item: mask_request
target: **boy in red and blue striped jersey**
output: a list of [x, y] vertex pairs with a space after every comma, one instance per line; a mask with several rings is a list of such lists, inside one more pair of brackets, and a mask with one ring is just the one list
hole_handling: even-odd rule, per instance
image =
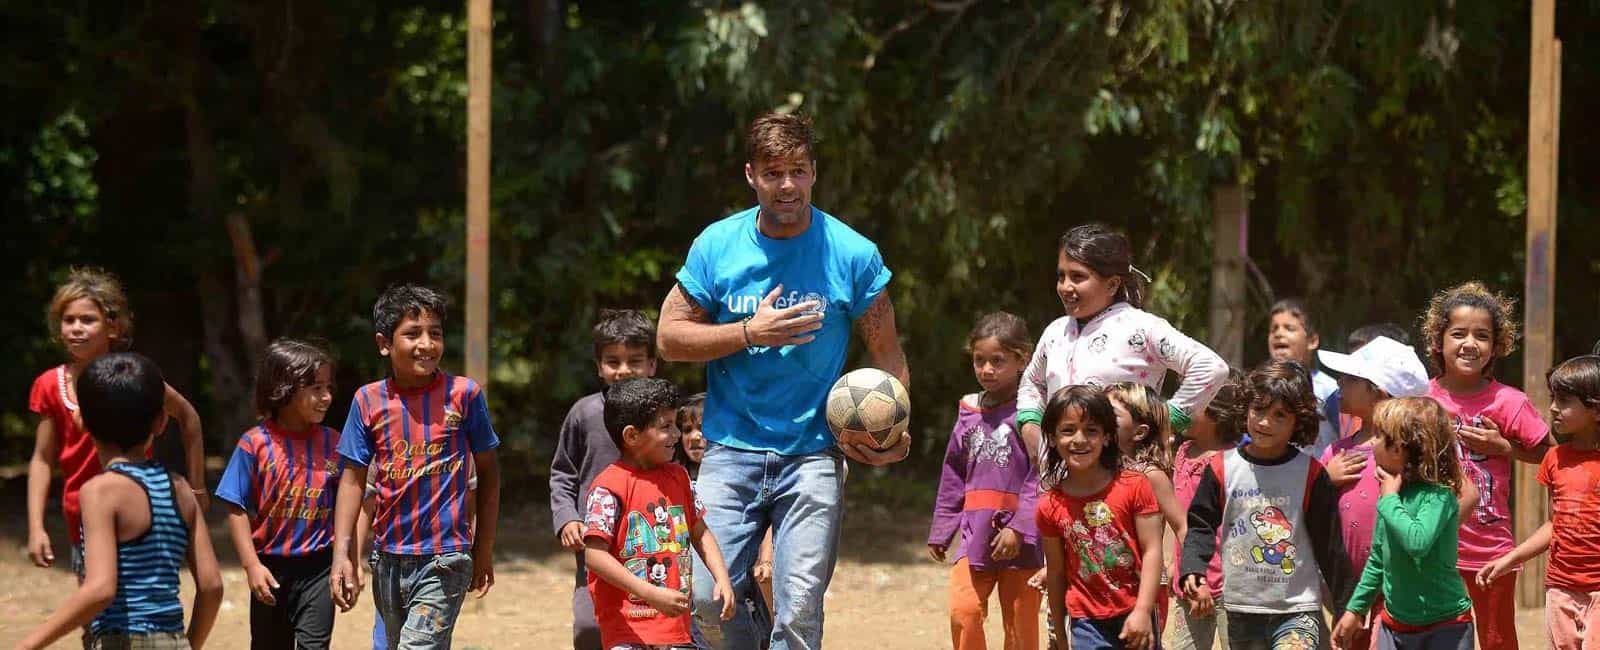
[[266, 347], [256, 379], [255, 406], [263, 421], [242, 434], [216, 491], [217, 498], [229, 505], [228, 527], [253, 595], [250, 613], [252, 649], [316, 650], [328, 648], [333, 626], [333, 606], [327, 586], [332, 558], [334, 494], [345, 462], [336, 452], [340, 433], [321, 424], [332, 401], [333, 363], [327, 352], [309, 343], [283, 338]]
[[[498, 513], [499, 471], [494, 449], [500, 444], [492, 426], [481, 386], [467, 378], [449, 375], [437, 369], [443, 350], [447, 302], [442, 294], [424, 287], [403, 284], [386, 290], [373, 307], [379, 353], [390, 358], [391, 376], [357, 389], [337, 451], [351, 462], [342, 477], [335, 513], [334, 561], [330, 585], [334, 602], [345, 612], [353, 606], [361, 588], [351, 543], [367, 480], [367, 465], [376, 462], [376, 512], [373, 525], [377, 550], [372, 593], [391, 648], [448, 648], [465, 593], [470, 588], [486, 595], [493, 583], [493, 551]], [[475, 495], [476, 523], [468, 506], [470, 473], [475, 465], [480, 486]]]

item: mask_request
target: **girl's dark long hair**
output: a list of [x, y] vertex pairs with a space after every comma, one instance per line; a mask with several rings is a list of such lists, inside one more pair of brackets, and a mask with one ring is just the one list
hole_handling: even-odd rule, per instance
[[1062, 236], [1059, 243], [1059, 250], [1069, 258], [1088, 267], [1097, 274], [1106, 278], [1121, 278], [1121, 285], [1114, 300], [1124, 302], [1136, 308], [1142, 308], [1144, 299], [1146, 278], [1134, 269], [1130, 242], [1125, 235], [1099, 223], [1091, 223], [1073, 227]]

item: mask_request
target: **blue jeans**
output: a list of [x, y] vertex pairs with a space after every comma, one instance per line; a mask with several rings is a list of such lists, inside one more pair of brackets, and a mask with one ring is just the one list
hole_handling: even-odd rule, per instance
[[[796, 456], [742, 450], [713, 443], [704, 456], [696, 484], [706, 513], [705, 520], [721, 547], [735, 594], [756, 594], [751, 574], [765, 531], [770, 524], [774, 532], [773, 588], [776, 617], [771, 636], [771, 650], [813, 650], [822, 646], [823, 600], [835, 567], [843, 512], [844, 459], [836, 449]], [[760, 648], [758, 631], [752, 616], [737, 616], [721, 625], [724, 649]]]
[[1230, 650], [1272, 650], [1276, 648], [1328, 648], [1330, 644], [1328, 629], [1321, 610], [1313, 612], [1278, 614], [1261, 614], [1230, 612], [1223, 614], [1227, 617], [1228, 641]]
[[[1120, 650], [1125, 647], [1120, 638], [1121, 633], [1129, 614], [1103, 619], [1081, 618], [1071, 618], [1069, 624], [1072, 650]], [[1152, 638], [1154, 650], [1161, 650], [1161, 624], [1152, 613]], [[1205, 650], [1211, 650], [1208, 645]]]
[[472, 579], [474, 562], [468, 552], [453, 552], [435, 555], [402, 555], [378, 553], [372, 587], [375, 606], [382, 620], [388, 647], [395, 650], [448, 650], [451, 646], [453, 628]]
[[720, 618], [721, 604], [714, 600], [714, 589], [715, 581], [697, 550], [694, 554], [695, 565], [693, 566], [692, 581], [692, 639], [699, 650], [721, 650], [722, 646], [721, 620]]

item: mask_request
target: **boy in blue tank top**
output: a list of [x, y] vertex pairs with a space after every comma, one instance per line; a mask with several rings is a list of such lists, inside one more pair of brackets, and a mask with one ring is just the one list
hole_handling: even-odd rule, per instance
[[[103, 355], [91, 363], [76, 380], [80, 412], [105, 472], [85, 482], [80, 494], [84, 547], [84, 577], [79, 589], [17, 648], [41, 648], [88, 623], [84, 647], [91, 650], [134, 647], [158, 650], [202, 647], [219, 610], [223, 589], [220, 573], [195, 495], [182, 477], [170, 475], [155, 461], [146, 460], [146, 449], [166, 419], [162, 409], [166, 389], [159, 369], [148, 359], [133, 353]], [[197, 587], [192, 618], [185, 634], [178, 572], [186, 562]]]

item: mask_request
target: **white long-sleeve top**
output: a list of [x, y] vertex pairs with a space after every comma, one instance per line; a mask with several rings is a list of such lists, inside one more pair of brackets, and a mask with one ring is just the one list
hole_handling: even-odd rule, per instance
[[1042, 334], [1021, 381], [1018, 394], [1019, 414], [1026, 411], [1042, 413], [1050, 395], [1064, 387], [1081, 384], [1104, 386], [1120, 382], [1135, 382], [1160, 390], [1169, 369], [1182, 376], [1181, 385], [1168, 403], [1186, 416], [1207, 405], [1227, 379], [1228, 365], [1214, 351], [1171, 326], [1166, 320], [1122, 302], [1116, 302], [1082, 327], [1073, 317], [1062, 317], [1051, 323]]

